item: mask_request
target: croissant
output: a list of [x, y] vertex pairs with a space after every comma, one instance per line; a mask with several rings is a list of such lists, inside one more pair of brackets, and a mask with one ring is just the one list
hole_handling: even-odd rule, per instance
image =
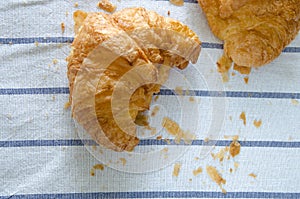
[[[160, 86], [166, 79], [168, 75], [168, 70], [164, 70], [160, 65], [166, 65], [183, 69], [187, 67], [189, 61], [196, 62], [200, 52], [200, 41], [196, 34], [185, 25], [175, 20], [161, 16], [154, 12], [141, 8], [127, 8], [113, 14], [98, 13], [87, 13], [79, 10], [74, 13], [75, 28], [75, 36], [70, 54], [67, 58], [70, 95], [70, 102], [72, 106], [72, 113], [74, 118], [97, 143], [107, 148], [117, 151], [132, 151], [139, 141], [136, 135], [136, 127], [129, 125], [130, 121], [135, 119], [139, 113], [149, 109], [153, 94], [159, 92]], [[132, 92], [131, 83], [140, 85]], [[128, 109], [117, 106], [128, 103]]]
[[209, 25], [213, 33], [220, 39], [224, 41], [224, 54], [217, 63], [219, 72], [226, 73], [234, 62], [236, 68], [245, 69], [245, 67], [258, 67], [269, 63], [280, 55], [283, 49], [295, 38], [299, 31], [300, 27], [300, 0], [211, 0], [198, 0], [199, 3], [206, 16]]

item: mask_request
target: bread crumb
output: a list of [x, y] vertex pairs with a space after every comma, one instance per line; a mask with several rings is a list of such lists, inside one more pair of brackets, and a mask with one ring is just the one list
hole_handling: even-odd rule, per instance
[[95, 176], [95, 170], [92, 168], [90, 171], [90, 175], [93, 176]]
[[207, 174], [209, 175], [212, 180], [220, 186], [223, 184], [226, 184], [226, 180], [222, 178], [222, 177], [219, 173], [215, 167], [211, 166], [207, 166], [206, 169]]
[[212, 153], [211, 152], [211, 156], [212, 156], [214, 160], [218, 158], [221, 163], [224, 159], [225, 155], [229, 150], [229, 148], [228, 147], [224, 147], [226, 148], [222, 149], [217, 153], [216, 154]]
[[209, 142], [209, 140], [210, 140], [207, 136], [204, 140], [205, 143]]
[[237, 170], [239, 166], [239, 163], [238, 162], [234, 162], [234, 166], [235, 170]]
[[164, 117], [162, 122], [162, 126], [166, 129], [167, 133], [169, 133], [171, 135], [175, 136], [175, 143], [179, 144], [182, 139], [187, 144], [191, 144], [192, 140], [194, 140], [196, 138], [195, 135], [187, 131], [185, 133], [176, 122], [166, 117]]
[[203, 171], [201, 167], [200, 167], [195, 170], [193, 170], [193, 175], [196, 176], [200, 174], [201, 172], [202, 174], [202, 170]]
[[68, 17], [69, 13], [67, 10], [65, 13], [66, 17]]
[[178, 86], [178, 87], [175, 88], [176, 95], [177, 94], [181, 96], [183, 95], [183, 88]]
[[152, 127], [151, 128], [151, 133], [149, 134], [154, 135], [157, 133], [156, 128]]
[[96, 145], [92, 145], [92, 150], [96, 151], [97, 150], [97, 146]]
[[104, 170], [104, 165], [102, 164], [97, 164], [93, 166], [93, 169], [100, 170]]
[[233, 171], [233, 169], [231, 168], [229, 170], [231, 174]]
[[229, 120], [232, 121], [232, 116], [229, 116]]
[[151, 113], [151, 117], [154, 117], [160, 109], [159, 106], [155, 106], [152, 111]]
[[75, 2], [74, 7], [77, 8], [79, 4], [77, 3], [79, 2]]
[[68, 109], [71, 105], [70, 102], [66, 102], [64, 106], [64, 109]]
[[120, 158], [120, 160], [123, 166], [125, 166], [127, 162], [128, 161], [124, 158]]
[[229, 79], [228, 74], [228, 70], [231, 68], [232, 64], [232, 60], [225, 55], [223, 55], [217, 62], [218, 72], [221, 73], [222, 78], [223, 82], [228, 82]]
[[169, 149], [166, 147], [162, 149], [161, 152], [167, 153]]
[[299, 101], [295, 99], [291, 99], [292, 104], [294, 105], [298, 105], [299, 103]]
[[115, 11], [116, 10], [116, 6], [112, 4], [109, 0], [102, 0], [98, 3], [98, 7], [103, 10], [111, 13]]
[[157, 136], [156, 138], [157, 140], [161, 140], [162, 138], [161, 134], [160, 136]]
[[239, 136], [237, 135], [224, 135], [224, 137], [223, 135], [224, 139], [233, 139], [231, 140], [235, 141], [239, 139]]
[[170, 11], [169, 9], [167, 13], [168, 15], [169, 17], [170, 15]]
[[154, 98], [154, 102], [156, 102], [158, 100], [159, 96], [160, 95], [156, 95]]
[[234, 72], [232, 72], [231, 75], [234, 76], [237, 74]]
[[104, 170], [104, 166], [101, 164], [98, 164], [94, 165], [90, 171], [90, 175], [93, 176], [95, 176], [95, 172], [96, 168], [98, 170]]
[[241, 145], [240, 144], [238, 141], [234, 140], [230, 145], [229, 152], [232, 157], [233, 157], [237, 156], [240, 152]]
[[170, 4], [171, 3], [177, 6], [183, 6], [184, 4], [184, 0], [170, 0]]
[[39, 42], [37, 41], [35, 41], [35, 46], [38, 47], [39, 46]]
[[52, 61], [55, 66], [58, 62], [58, 60], [57, 59], [53, 59]]
[[246, 127], [246, 117], [245, 112], [243, 112], [241, 113], [239, 118], [244, 121], [243, 122], [243, 123]]
[[193, 158], [197, 161], [201, 158], [198, 157]]
[[177, 177], [179, 174], [181, 166], [181, 164], [177, 163], [175, 163], [173, 171], [173, 176]]
[[190, 96], [192, 97], [189, 97], [189, 101], [192, 102], [196, 101], [195, 100], [194, 97]]
[[192, 178], [191, 179], [190, 177], [189, 182], [192, 182]]
[[255, 178], [257, 177], [257, 175], [253, 173], [250, 173], [249, 176]]
[[237, 66], [239, 65], [234, 64], [233, 69], [237, 71], [242, 74], [247, 75], [249, 75], [251, 71], [251, 67]]
[[247, 83], [248, 85], [249, 77], [244, 77], [244, 81], [246, 85]]
[[61, 25], [61, 29], [63, 35], [65, 31], [65, 25], [62, 21]]
[[53, 94], [52, 99], [52, 101], [55, 101], [56, 98]]
[[261, 120], [255, 120], [254, 119], [253, 124], [256, 128], [259, 128], [261, 126], [262, 122]]

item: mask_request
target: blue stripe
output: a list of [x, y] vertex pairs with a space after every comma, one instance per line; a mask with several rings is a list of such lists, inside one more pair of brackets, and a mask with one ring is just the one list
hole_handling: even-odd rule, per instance
[[[300, 99], [300, 93], [291, 93], [269, 92], [253, 92], [231, 91], [217, 91], [195, 90], [189, 90], [189, 94], [191, 95], [205, 97], [221, 97], [244, 98], [270, 98], [277, 99], [275, 98], [282, 99]], [[52, 88], [14, 88], [0, 89], [0, 95], [16, 95], [37, 94], [69, 94], [69, 89], [66, 87], [54, 87]], [[175, 95], [175, 91], [168, 89], [161, 89], [161, 91], [157, 94], [155, 95], [165, 95], [163, 96]]]
[[122, 198], [270, 198], [299, 199], [300, 197], [300, 193], [293, 193], [271, 192], [228, 192], [224, 194], [220, 192], [211, 192], [189, 191], [162, 191], [160, 192], [106, 192], [84, 193], [75, 193], [53, 194], [38, 194], [20, 195], [4, 196], [0, 196], [0, 199], [47, 199], [91, 199], [101, 199]]
[[[51, 147], [64, 146], [83, 146], [84, 144], [92, 146], [97, 144], [92, 140], [69, 139], [67, 140], [26, 140], [4, 141], [0, 141], [0, 148], [21, 147], [32, 147], [47, 146]], [[273, 141], [240, 141], [240, 144], [244, 147], [263, 147], [284, 148], [300, 148], [300, 142], [293, 142]], [[216, 146], [229, 146], [231, 142], [230, 140], [211, 140], [207, 142], [203, 140], [195, 140], [190, 144], [193, 146], [215, 145]], [[184, 146], [184, 143], [177, 144], [171, 139], [169, 145], [163, 140], [149, 139], [140, 140], [139, 146], [151, 146], [155, 145], [159, 146], [172, 145], [179, 145]]]
[[74, 38], [72, 37], [29, 37], [27, 38], [0, 38], [0, 44], [32, 44], [36, 42], [41, 43], [72, 43]]
[[[32, 44], [36, 42], [41, 43], [72, 43], [74, 39], [73, 37], [29, 37], [27, 38], [0, 38], [0, 44]], [[217, 49], [223, 49], [223, 44], [218, 43], [214, 43], [202, 42], [202, 48]], [[300, 47], [287, 47], [281, 52], [290, 53], [300, 53]]]
[[69, 89], [66, 87], [54, 87], [52, 88], [12, 88], [0, 89], [0, 95], [18, 95], [35, 94], [69, 94]]

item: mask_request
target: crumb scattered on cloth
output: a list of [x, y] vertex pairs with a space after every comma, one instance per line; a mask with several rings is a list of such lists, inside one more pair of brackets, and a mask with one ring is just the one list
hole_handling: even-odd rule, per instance
[[179, 174], [181, 168], [181, 164], [179, 163], [175, 163], [173, 171], [173, 176], [177, 177]]

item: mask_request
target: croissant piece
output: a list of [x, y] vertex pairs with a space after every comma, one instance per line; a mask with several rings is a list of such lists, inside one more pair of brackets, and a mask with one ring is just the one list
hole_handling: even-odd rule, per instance
[[[97, 13], [87, 13], [79, 10], [74, 13], [75, 29], [75, 36], [70, 54], [67, 58], [68, 64], [68, 75], [73, 117], [91, 136], [97, 143], [116, 151], [132, 151], [139, 141], [136, 135], [136, 127], [131, 125], [139, 113], [149, 109], [153, 94], [159, 92], [160, 86], [166, 79], [169, 71], [158, 65], [162, 64], [183, 69], [187, 66], [189, 61], [196, 62], [200, 52], [200, 41], [196, 34], [185, 25], [175, 20], [161, 16], [154, 12], [141, 8], [127, 8], [113, 14]], [[128, 110], [120, 105], [127, 104]]]
[[212, 32], [220, 39], [224, 41], [224, 55], [218, 62], [219, 72], [226, 73], [231, 66], [231, 62], [235, 63], [237, 68], [242, 67], [258, 67], [269, 63], [279, 56], [283, 49], [295, 38], [299, 31], [300, 27], [300, 0], [271, 0], [267, 1], [263, 0], [199, 0], [199, 3], [205, 14]]

